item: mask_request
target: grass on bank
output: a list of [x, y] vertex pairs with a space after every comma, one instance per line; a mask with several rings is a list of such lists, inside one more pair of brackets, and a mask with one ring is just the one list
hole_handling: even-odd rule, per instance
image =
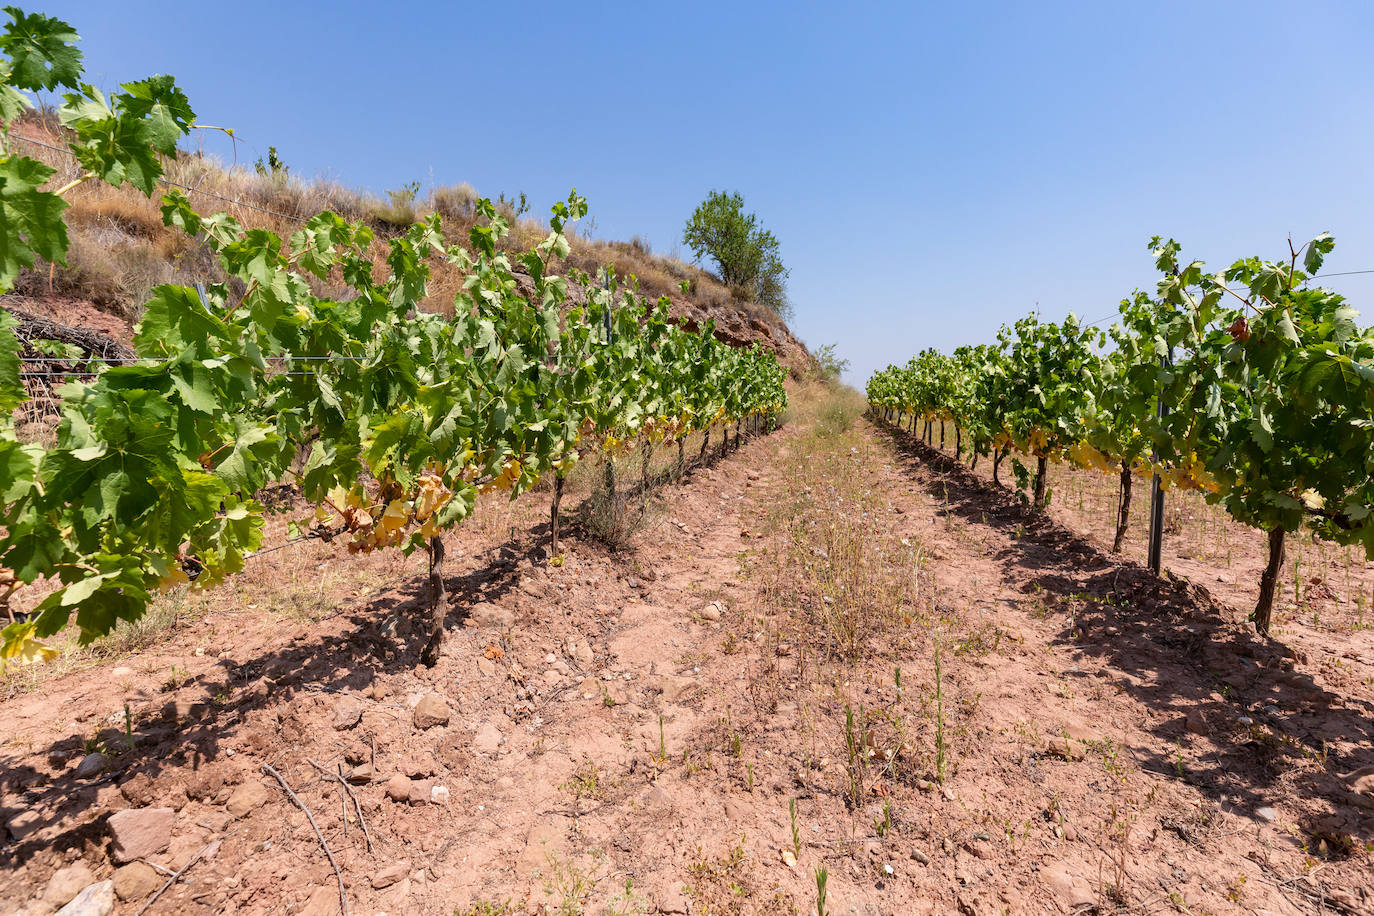
[[[118, 190], [88, 181], [67, 194], [70, 247], [67, 266], [41, 263], [21, 274], [15, 293], [35, 297], [51, 294], [91, 301], [99, 308], [134, 323], [152, 288], [163, 283], [219, 282], [225, 279], [213, 255], [194, 240], [163, 226], [158, 197], [148, 198], [129, 186]], [[382, 196], [360, 191], [328, 178], [303, 179], [279, 164], [261, 174], [241, 164], [229, 165], [196, 153], [183, 153], [165, 164], [168, 181], [196, 190], [187, 194], [202, 212], [226, 211], [248, 228], [265, 228], [286, 239], [302, 222], [327, 209], [373, 227], [378, 236], [372, 254], [377, 263], [384, 263], [388, 238], [402, 232], [417, 219], [440, 213], [449, 242], [465, 242], [477, 220], [478, 192], [466, 183], [436, 186], [422, 192], [418, 181]], [[641, 236], [628, 242], [593, 240], [586, 222], [569, 226], [572, 250], [565, 264], [594, 274], [602, 265], [612, 266], [621, 277], [636, 276], [642, 292], [651, 298], [665, 295], [709, 311], [741, 311], [747, 320], [781, 328], [782, 320], [766, 306], [741, 300], [710, 273], [679, 258], [655, 254]], [[81, 174], [71, 155], [45, 146], [65, 147], [62, 128], [40, 111], [26, 115], [14, 129], [15, 149], [56, 169], [50, 184], [60, 187]], [[499, 195], [496, 204], [513, 226], [503, 245], [511, 251], [526, 250], [547, 234], [547, 224], [525, 203], [523, 194], [511, 200]], [[436, 263], [425, 308], [440, 313], [449, 312], [463, 278], [451, 265]], [[345, 290], [320, 290], [320, 294], [343, 294]], [[685, 281], [690, 289], [685, 297], [680, 288]]]

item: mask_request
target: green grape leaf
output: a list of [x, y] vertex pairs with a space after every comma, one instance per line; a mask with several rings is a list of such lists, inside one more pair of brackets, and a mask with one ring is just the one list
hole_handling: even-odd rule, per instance
[[[215, 472], [225, 483], [229, 489], [252, 492], [267, 484], [263, 471], [265, 461], [260, 453], [268, 451], [275, 446], [276, 437], [271, 428], [266, 426], [250, 425], [244, 419], [237, 419], [238, 431], [229, 454], [215, 467]], [[263, 444], [270, 448], [264, 449]]]
[[36, 160], [25, 157], [7, 156], [0, 159], [0, 293], [11, 291], [21, 269], [33, 266], [35, 254], [52, 262], [65, 264], [69, 236], [61, 216], [68, 204], [54, 193], [38, 190], [54, 173], [53, 169]]
[[1334, 239], [1327, 233], [1322, 233], [1313, 239], [1307, 244], [1304, 254], [1304, 270], [1309, 274], [1314, 274], [1319, 271], [1326, 255], [1334, 249]]
[[120, 109], [122, 117], [130, 117], [142, 122], [143, 127], [139, 134], [147, 144], [164, 155], [173, 156], [180, 139], [189, 133], [195, 115], [186, 96], [176, 85], [173, 76], [159, 75], [141, 81], [123, 84], [124, 93], [115, 97], [116, 106]]
[[26, 14], [17, 7], [9, 6], [3, 9], [12, 18], [0, 34], [0, 47], [10, 58], [11, 71], [8, 82], [22, 90], [52, 90], [59, 86], [75, 88], [79, 82], [82, 70], [82, 54], [75, 44], [80, 38], [75, 30], [64, 21], [41, 14]]
[[0, 62], [0, 123], [8, 125], [33, 107], [33, 103], [21, 92], [12, 85], [10, 69], [7, 64]]
[[17, 324], [13, 316], [6, 312], [0, 311], [0, 425], [6, 424], [14, 409], [27, 400], [27, 392], [21, 376], [20, 344], [13, 331]]

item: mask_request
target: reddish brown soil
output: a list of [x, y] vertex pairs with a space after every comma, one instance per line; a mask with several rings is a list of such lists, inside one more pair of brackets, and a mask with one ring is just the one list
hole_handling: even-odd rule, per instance
[[58, 296], [29, 297], [14, 295], [3, 296], [3, 304], [19, 308], [32, 314], [41, 316], [71, 327], [88, 329], [104, 334], [121, 343], [130, 344], [133, 335], [127, 319], [102, 310], [89, 300], [67, 298]]
[[[148, 912], [333, 913], [339, 905], [334, 874], [305, 815], [261, 768], [274, 766], [309, 808], [338, 860], [353, 913], [452, 913], [482, 901], [511, 901], [531, 912], [554, 912], [578, 875], [593, 881], [583, 912], [806, 912], [815, 906], [815, 868], [827, 868], [830, 913], [1369, 912], [1374, 905], [1371, 683], [1342, 653], [1371, 654], [1349, 635], [1303, 631], [1300, 650], [1260, 640], [1198, 584], [1154, 577], [1054, 520], [1032, 512], [933, 450], [861, 423], [844, 445], [846, 483], [876, 495], [883, 511], [864, 517], [875, 538], [914, 541], [926, 558], [906, 631], [875, 640], [857, 663], [822, 659], [756, 572], [788, 539], [762, 521], [794, 485], [783, 470], [806, 432], [793, 427], [755, 442], [665, 492], [661, 519], [625, 552], [613, 554], [572, 533], [560, 568], [543, 559], [545, 502], [533, 493], [499, 522], [460, 531], [451, 541], [452, 634], [437, 668], [418, 667], [425, 581], [414, 563], [362, 562], [375, 581], [331, 580], [335, 607], [320, 620], [269, 614], [255, 607], [273, 577], [225, 590], [214, 607], [148, 650], [45, 682], [4, 702], [0, 913], [49, 911], [38, 899], [59, 867], [82, 861], [98, 880], [113, 874], [106, 820], [119, 808], [174, 807], [172, 845], [149, 860], [172, 870], [203, 854]], [[899, 760], [927, 761], [934, 741], [934, 641], [942, 633], [942, 694], [950, 776], [941, 786], [923, 763], [887, 766], [864, 749], [863, 802], [846, 804], [845, 708], [866, 710], [903, 735]], [[375, 779], [354, 787], [375, 847], [371, 854], [344, 792], [310, 763], [331, 771], [375, 762]], [[447, 789], [448, 799], [414, 804], [387, 799], [388, 780], [405, 774]], [[84, 740], [99, 730], [112, 759], [102, 775], [76, 778]], [[414, 706], [431, 693], [447, 702], [449, 723], [420, 727]], [[791, 866], [791, 801], [796, 801], [800, 854]], [[336, 562], [338, 548], [310, 545], [312, 562]], [[133, 715], [134, 748], [124, 746], [124, 703]], [[136, 913], [148, 894], [117, 903], [115, 913]]]

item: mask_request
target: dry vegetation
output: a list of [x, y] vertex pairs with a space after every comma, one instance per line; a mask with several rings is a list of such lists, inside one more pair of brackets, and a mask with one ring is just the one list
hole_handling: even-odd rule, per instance
[[[88, 301], [133, 323], [150, 290], [161, 283], [216, 282], [224, 278], [212, 256], [192, 240], [163, 226], [159, 203], [128, 187], [118, 190], [90, 182], [67, 194], [71, 246], [67, 266], [41, 264], [23, 274], [14, 292], [33, 297], [52, 295]], [[167, 165], [167, 180], [188, 189], [193, 205], [205, 212], [224, 210], [248, 227], [266, 229], [287, 238], [303, 221], [327, 209], [371, 226], [377, 233], [374, 257], [384, 257], [387, 238], [432, 213], [441, 214], [449, 241], [464, 243], [476, 219], [477, 191], [465, 183], [435, 187], [421, 194], [412, 187], [390, 192], [386, 199], [323, 178], [304, 179], [284, 171], [262, 174], [243, 165], [229, 166], [210, 158], [188, 152]], [[726, 311], [739, 313], [744, 321], [786, 331], [782, 321], [766, 307], [737, 298], [710, 273], [677, 258], [653, 254], [646, 240], [602, 241], [578, 234], [574, 223], [567, 265], [593, 274], [603, 265], [613, 266], [619, 275], [637, 277], [642, 293], [651, 297], [666, 295], [683, 305], [708, 313]], [[62, 128], [40, 113], [24, 118], [14, 130], [25, 153], [57, 169], [53, 184], [62, 185], [81, 174], [74, 160], [65, 152], [23, 142], [23, 138], [63, 148]], [[548, 232], [545, 221], [526, 215], [522, 203], [499, 196], [496, 204], [513, 226], [503, 243], [510, 251], [526, 250]], [[462, 277], [446, 265], [437, 264], [426, 306], [439, 313], [450, 309]], [[686, 297], [680, 289], [683, 281], [690, 285]]]

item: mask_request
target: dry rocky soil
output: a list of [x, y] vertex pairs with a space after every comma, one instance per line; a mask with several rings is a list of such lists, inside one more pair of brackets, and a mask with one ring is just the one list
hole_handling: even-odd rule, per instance
[[[1247, 629], [1244, 563], [1233, 564], [1235, 593], [1213, 597], [1214, 567], [1161, 578], [1105, 550], [1088, 519], [1028, 511], [1010, 494], [907, 434], [814, 411], [661, 489], [649, 526], [626, 548], [611, 553], [573, 524], [559, 566], [547, 559], [546, 498], [538, 492], [451, 537], [447, 584], [454, 609], [441, 663], [419, 666], [427, 597], [419, 561], [350, 560], [338, 544], [279, 551], [142, 649], [7, 683], [0, 770], [0, 913], [332, 913], [385, 914], [815, 913], [819, 869], [824, 869], [826, 913], [1374, 913], [1374, 633], [1360, 626], [1306, 626], [1309, 609], [1293, 605], [1275, 642]], [[282, 612], [272, 595], [311, 595], [306, 611]]]

